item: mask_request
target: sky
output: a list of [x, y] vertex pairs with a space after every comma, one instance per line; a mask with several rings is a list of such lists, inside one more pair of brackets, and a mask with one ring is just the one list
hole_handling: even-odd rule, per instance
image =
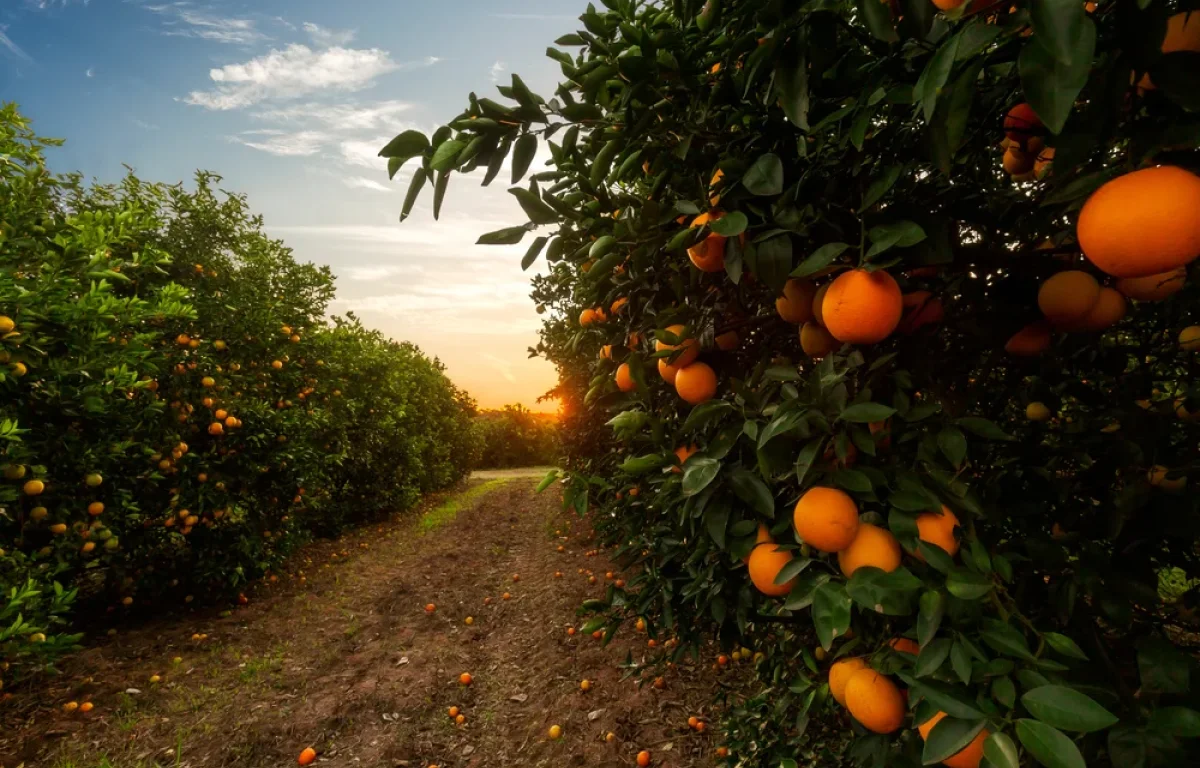
[[294, 248], [298, 260], [330, 265], [338, 281], [333, 313], [354, 312], [368, 325], [395, 339], [411, 341], [446, 365], [449, 376], [488, 409], [518, 402], [539, 411], [557, 407], [535, 400], [555, 384], [555, 370], [546, 360], [527, 358], [540, 321], [528, 296], [530, 276], [518, 264], [526, 246], [474, 246], [478, 234], [526, 221], [508, 188], [506, 172], [485, 189], [476, 177], [452, 176], [439, 221], [432, 220], [430, 187], [410, 218], [400, 225], [398, 215], [416, 161], [389, 181], [378, 151], [393, 135], [413, 127], [428, 134], [464, 109], [469, 92], [503, 101], [494, 88], [516, 73], [537, 92], [549, 97], [562, 73], [543, 53], [556, 37], [575, 29], [585, 0], [87, 0], [0, 0], [0, 102], [16, 102], [40, 135], [66, 139], [65, 148], [51, 150], [50, 167], [106, 182], [117, 181], [128, 164], [144, 179], [169, 182], [189, 180], [197, 168], [223, 175], [223, 188], [248, 195], [252, 209], [263, 215], [268, 232]]

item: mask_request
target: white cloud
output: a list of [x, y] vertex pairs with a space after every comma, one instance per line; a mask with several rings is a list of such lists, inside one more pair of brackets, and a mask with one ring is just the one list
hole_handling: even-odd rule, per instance
[[338, 30], [327, 28], [311, 22], [305, 22], [302, 27], [315, 44], [322, 47], [344, 46], [353, 40], [356, 33], [352, 30]]
[[506, 69], [505, 63], [501, 61], [496, 61], [490, 68], [490, 78], [493, 83], [499, 82], [500, 76]]
[[159, 130], [160, 126], [156, 124], [150, 123], [137, 118], [131, 118], [131, 122], [138, 127], [144, 130]]
[[212, 91], [193, 91], [185, 98], [185, 102], [212, 110], [228, 110], [246, 107], [270, 99], [288, 99], [328, 90], [354, 91], [369, 87], [378, 76], [401, 69], [430, 66], [440, 61], [434, 56], [419, 62], [395, 63], [385, 51], [378, 49], [349, 49], [338, 47], [315, 51], [304, 45], [293, 44], [282, 50], [275, 50], [245, 62], [210, 70], [210, 77], [218, 86]]
[[[314, 131], [303, 131], [291, 133], [269, 130], [249, 131], [229, 138], [234, 142], [278, 156], [308, 156], [318, 153], [329, 137], [325, 134]], [[248, 138], [260, 136], [264, 138]]]
[[0, 26], [0, 47], [5, 49], [18, 58], [27, 62], [32, 62], [32, 58], [6, 35], [4, 31], [7, 27]]
[[578, 20], [579, 16], [524, 13], [494, 13], [487, 15], [491, 18], [514, 20], [553, 20], [557, 21], [564, 20]]
[[507, 381], [514, 383], [517, 381], [511, 362], [498, 357], [489, 353], [483, 353], [481, 357], [491, 363], [493, 368]]
[[[366, 282], [379, 282], [403, 274], [419, 274], [425, 271], [420, 265], [410, 264], [402, 265], [388, 265], [354, 266], [345, 268], [344, 275], [348, 280]], [[343, 270], [339, 270], [340, 277]]]
[[190, 37], [230, 44], [246, 45], [266, 39], [265, 35], [258, 31], [254, 21], [249, 19], [217, 16], [203, 11], [191, 10], [185, 2], [161, 5], [146, 5], [145, 9], [164, 17], [163, 26], [163, 34], [170, 36]]
[[391, 140], [392, 136], [380, 136], [365, 140], [353, 139], [341, 141], [339, 147], [342, 159], [347, 164], [378, 170], [386, 167], [386, 161], [378, 156], [379, 151]]
[[388, 100], [364, 104], [329, 104], [307, 103], [281, 108], [256, 111], [252, 114], [254, 118], [270, 122], [319, 122], [340, 130], [369, 130], [381, 128], [394, 128], [399, 125], [396, 120], [400, 115], [412, 109], [413, 105], [406, 102]]
[[85, 76], [88, 78], [93, 78], [95, 73], [94, 74], [94, 69], [93, 67], [89, 67], [85, 72]]
[[351, 188], [360, 188], [383, 192], [391, 192], [393, 189], [376, 180], [363, 177], [344, 177], [342, 183]]

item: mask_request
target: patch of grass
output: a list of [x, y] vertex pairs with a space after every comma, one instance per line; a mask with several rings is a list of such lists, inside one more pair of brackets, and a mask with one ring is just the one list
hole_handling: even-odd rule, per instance
[[444, 501], [441, 505], [422, 516], [418, 525], [420, 533], [425, 534], [452, 522], [462, 509], [480, 497], [501, 487], [510, 481], [506, 478], [499, 478], [471, 488]]
[[256, 679], [261, 674], [275, 672], [282, 668], [284, 654], [282, 649], [276, 649], [258, 659], [247, 659], [239, 673], [240, 682], [248, 683]]

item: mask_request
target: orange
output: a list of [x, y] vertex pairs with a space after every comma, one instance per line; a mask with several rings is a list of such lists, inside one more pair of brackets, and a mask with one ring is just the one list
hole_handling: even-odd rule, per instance
[[[947, 768], [978, 768], [983, 758], [983, 744], [991, 733], [984, 727], [964, 749], [942, 762]], [[918, 727], [918, 731], [923, 741], [927, 739], [936, 724], [946, 716], [946, 712], [939, 712], [926, 722]]]
[[[680, 344], [671, 344], [656, 339], [655, 346], [656, 351], [660, 352], [668, 350], [673, 351], [683, 349], [676, 358], [669, 363], [678, 369], [693, 363], [700, 354], [700, 348], [695, 338], [684, 338], [685, 326], [681, 324], [668, 326], [665, 330], [670, 333], [676, 338], [681, 339]], [[669, 360], [671, 358], [659, 358]]]
[[451, 706], [448, 710], [449, 717], [453, 718], [457, 717], [460, 712], [459, 707], [455, 706]]
[[431, 614], [435, 612], [436, 608], [435, 603], [428, 603], [424, 608], [425, 612]]
[[637, 755], [636, 762], [639, 768], [645, 768], [651, 764], [651, 753], [647, 750], [642, 750]]
[[813, 321], [809, 321], [802, 325], [799, 332], [799, 337], [802, 350], [814, 359], [820, 359], [839, 348], [842, 344], [831, 335], [827, 329]]
[[[710, 273], [723, 271], [725, 267], [724, 260], [724, 253], [726, 245], [726, 237], [711, 232], [704, 240], [688, 249], [689, 260], [701, 271]], [[722, 212], [700, 214], [695, 218], [690, 226], [694, 228], [703, 226], [724, 216]]]
[[465, 685], [470, 685], [473, 681], [472, 676], [468, 673], [465, 672], [460, 675], [459, 680], [460, 684]]
[[818, 288], [814, 296], [812, 306], [812, 320], [819, 325], [824, 326], [823, 312], [822, 307], [825, 296], [832, 282], [827, 282]]
[[826, 329], [839, 341], [855, 344], [870, 344], [883, 340], [895, 330], [901, 318], [902, 300], [900, 289], [894, 278], [884, 270], [870, 271], [857, 269], [845, 272], [831, 283], [822, 304], [822, 313]]
[[599, 355], [600, 359], [612, 360], [612, 345], [603, 345], [600, 351]]
[[1005, 349], [1008, 353], [1017, 356], [1034, 356], [1042, 354], [1049, 348], [1051, 341], [1050, 326], [1044, 320], [1030, 324], [1015, 334], [1006, 342]]
[[1044, 125], [1029, 103], [1021, 103], [1010, 109], [1004, 119], [1003, 125], [1006, 136], [1009, 140], [1023, 144], [1029, 139], [1035, 136]]
[[612, 315], [616, 315], [620, 313], [624, 306], [628, 304], [629, 300], [627, 297], [622, 297], [615, 300], [610, 307], [610, 311]]
[[901, 334], [911, 334], [925, 326], [940, 323], [944, 317], [944, 312], [941, 300], [935, 297], [928, 291], [921, 290], [902, 295], [902, 306], [904, 310], [902, 320], [897, 329]]
[[850, 545], [838, 553], [838, 563], [844, 575], [848, 578], [860, 567], [872, 566], [890, 572], [899, 567], [901, 560], [901, 549], [895, 537], [887, 530], [868, 523], [860, 523], [857, 533]]
[[[960, 525], [954, 513], [944, 504], [940, 513], [929, 512], [919, 515], [916, 520], [918, 531], [918, 538], [922, 541], [939, 547], [953, 557], [959, 549], [959, 543], [954, 535], [954, 528]], [[918, 550], [917, 557], [923, 559]]]
[[862, 657], [851, 657], [836, 661], [830, 666], [828, 681], [831, 693], [836, 701], [844, 707], [846, 703], [845, 694], [846, 686], [850, 678], [859, 671], [869, 668], [866, 660]]
[[[755, 547], [760, 544], [771, 542], [773, 541], [768, 528], [764, 523], [759, 523], [756, 535]], [[743, 563], [749, 563], [750, 557], [753, 552], [753, 548], [743, 559]]]
[[1015, 146], [1011, 146], [1006, 149], [1002, 159], [1002, 166], [1005, 171], [1013, 176], [1021, 176], [1033, 171], [1036, 162], [1036, 158], [1033, 154], [1026, 152]]
[[1189, 263], [1200, 254], [1200, 218], [1194, 214], [1200, 207], [1200, 177], [1178, 167], [1160, 166], [1126, 174], [1104, 184], [1084, 204], [1077, 223], [1078, 242], [1086, 257], [1097, 267], [1108, 274], [1121, 278], [1142, 277], [1167, 272]]
[[617, 369], [615, 373], [615, 380], [618, 387], [622, 392], [628, 392], [633, 391], [636, 387], [636, 383], [633, 378], [628, 363], [622, 363]]
[[312, 763], [316, 759], [317, 753], [312, 747], [306, 747], [300, 754], [297, 759], [297, 763], [302, 766], [306, 766]]
[[32, 496], [36, 496], [42, 494], [45, 489], [45, 484], [43, 481], [34, 479], [26, 482], [23, 486], [23, 491], [25, 495]]
[[739, 337], [735, 331], [728, 331], [715, 337], [716, 346], [722, 351], [733, 351], [739, 346]]
[[[1181, 350], [1190, 352], [1200, 350], [1200, 326], [1187, 326], [1179, 332], [1178, 339], [1178, 345]], [[1177, 400], [1177, 415], [1180, 409], [1184, 410]]]
[[790, 279], [785, 283], [782, 296], [776, 299], [775, 304], [776, 310], [780, 318], [787, 322], [795, 324], [802, 324], [812, 319], [813, 315], [812, 305], [818, 288], [809, 280], [803, 279]]
[[89, 504], [87, 510], [89, 515], [93, 516], [97, 516], [103, 513], [105, 507], [103, 503], [97, 501]]
[[[691, 456], [699, 450], [698, 446], [694, 444], [690, 446], [678, 446], [674, 453], [680, 465], [672, 470], [678, 472], [683, 471], [678, 467], [682, 467]], [[632, 489], [630, 494], [635, 496]]]
[[1157, 487], [1165, 491], [1173, 493], [1180, 491], [1186, 486], [1187, 480], [1187, 476], [1182, 476], [1172, 479], [1166, 479], [1170, 469], [1161, 465], [1155, 465], [1147, 472], [1147, 480], [1150, 485]]
[[1097, 281], [1088, 273], [1078, 270], [1067, 270], [1055, 274], [1042, 283], [1038, 293], [1038, 306], [1051, 323], [1058, 326], [1068, 325], [1084, 318], [1094, 307], [1099, 297], [1100, 287]]
[[811, 488], [802, 495], [794, 507], [793, 521], [797, 534], [804, 543], [821, 552], [839, 552], [848, 547], [855, 538], [859, 525], [858, 511], [854, 500], [846, 493], [838, 489], [818, 486]]
[[669, 384], [674, 384], [679, 370], [679, 366], [675, 366], [668, 364], [665, 358], [659, 358], [657, 365], [660, 377]]
[[967, 0], [933, 0], [933, 4], [942, 11], [950, 11], [958, 8], [964, 4]]
[[1141, 301], [1161, 301], [1179, 292], [1184, 286], [1187, 276], [1186, 267], [1182, 266], [1170, 271], [1138, 278], [1127, 278], [1118, 280], [1115, 288], [1126, 297]]
[[[1200, 15], [1195, 10], [1190, 13], [1185, 11], [1174, 15], [1168, 19], [1167, 28], [1161, 49], [1164, 54], [1183, 51], [1200, 52]], [[1147, 72], [1138, 83], [1139, 90], [1152, 90], [1156, 88]]]
[[556, 740], [560, 738], [562, 734], [562, 730], [561, 726], [557, 725], [552, 725], [548, 731], [548, 735], [551, 740]]
[[908, 638], [898, 637], [892, 640], [888, 643], [891, 648], [898, 652], [907, 653], [915, 656], [920, 654], [920, 646], [914, 641]]
[[695, 362], [678, 370], [675, 379], [675, 387], [680, 397], [691, 405], [697, 405], [712, 399], [717, 389], [717, 381], [715, 372], [706, 363]]
[[581, 326], [588, 326], [596, 322], [596, 316], [594, 310], [590, 309], [584, 309], [579, 316], [579, 322]]
[[1064, 327], [1070, 331], [1102, 331], [1114, 325], [1126, 315], [1126, 304], [1125, 297], [1115, 289], [1107, 287], [1101, 287], [1097, 301], [1086, 315], [1078, 320]]
[[769, 596], [781, 596], [787, 594], [794, 584], [794, 579], [782, 584], [775, 584], [775, 579], [783, 567], [793, 560], [793, 556], [789, 551], [781, 550], [773, 543], [768, 543], [756, 545], [750, 556], [748, 563], [749, 574], [753, 584], [761, 592]]
[[870, 668], [865, 668], [854, 673], [849, 679], [845, 687], [846, 707], [854, 718], [867, 729], [877, 733], [885, 734], [893, 732], [899, 728], [903, 722], [905, 714], [905, 705], [903, 697], [899, 689], [889, 678]]

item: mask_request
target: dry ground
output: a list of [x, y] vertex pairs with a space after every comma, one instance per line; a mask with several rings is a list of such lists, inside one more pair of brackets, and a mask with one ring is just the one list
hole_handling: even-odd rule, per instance
[[[0, 767], [103, 768], [287, 766], [309, 744], [320, 752], [316, 765], [378, 767], [629, 766], [640, 749], [651, 749], [655, 767], [688, 768], [715, 765], [716, 728], [698, 734], [685, 726], [688, 716], [711, 717], [708, 704], [719, 681], [707, 663], [666, 671], [663, 690], [640, 684], [621, 667], [630, 654], [636, 663], [648, 658], [645, 636], [622, 631], [610, 646], [566, 629], [583, 624], [576, 611], [583, 598], [602, 595], [608, 563], [603, 555], [587, 557], [592, 546], [587, 524], [563, 513], [552, 491], [534, 496], [534, 479], [472, 480], [470, 489], [430, 501], [419, 514], [310, 546], [296, 557], [279, 584], [262, 584], [247, 605], [229, 612], [217, 607], [128, 628], [66, 661], [63, 675], [0, 704]], [[60, 706], [70, 700], [94, 702], [88, 715], [61, 713]], [[564, 728], [561, 741], [549, 741], [546, 731], [554, 723]], [[460, 706], [467, 722], [456, 726], [446, 711]], [[462, 671], [475, 678], [468, 688], [457, 683]], [[579, 690], [583, 678], [593, 682], [590, 693]], [[430, 601], [438, 606], [431, 616], [423, 608]], [[580, 569], [595, 571], [595, 586]]]

